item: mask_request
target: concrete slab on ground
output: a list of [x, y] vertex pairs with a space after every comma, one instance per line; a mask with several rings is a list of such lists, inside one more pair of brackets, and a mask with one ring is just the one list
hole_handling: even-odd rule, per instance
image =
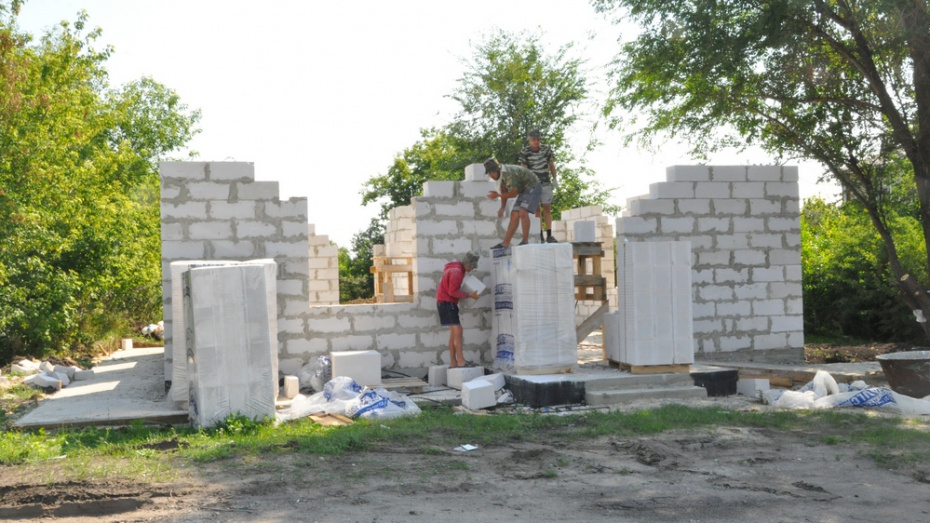
[[15, 422], [14, 426], [20, 428], [57, 427], [91, 425], [121, 425], [136, 420], [171, 423], [187, 421], [188, 411], [175, 408], [167, 397], [164, 388], [164, 347], [152, 347], [117, 351], [97, 366], [92, 379], [74, 382], [42, 401], [40, 405]]

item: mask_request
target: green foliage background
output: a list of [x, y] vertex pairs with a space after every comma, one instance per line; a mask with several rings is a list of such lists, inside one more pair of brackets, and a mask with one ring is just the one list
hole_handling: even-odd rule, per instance
[[[805, 334], [837, 338], [844, 336], [865, 340], [910, 342], [921, 339], [922, 331], [913, 314], [897, 295], [885, 248], [866, 214], [855, 201], [835, 206], [820, 199], [806, 200], [801, 216], [804, 317]], [[924, 248], [920, 224], [911, 216], [897, 215], [889, 220], [898, 238], [899, 255], [910, 270], [920, 270]]]
[[[533, 128], [541, 131], [544, 143], [552, 147], [555, 154], [559, 185], [554, 195], [553, 218], [559, 220], [561, 210], [599, 204], [607, 214], [617, 215], [619, 208], [608, 201], [612, 189], [602, 189], [593, 178], [594, 174], [572, 148], [569, 137], [579, 132], [578, 125], [584, 115], [583, 108], [589, 96], [583, 60], [571, 56], [572, 46], [566, 45], [551, 53], [545, 49], [538, 34], [498, 34], [486, 37], [475, 45], [473, 56], [463, 61], [464, 72], [456, 89], [448, 96], [460, 106], [451, 122], [441, 128], [421, 129], [421, 139], [397, 155], [385, 174], [373, 176], [365, 183], [362, 192], [362, 204], [381, 203], [380, 217], [353, 238], [353, 248], [340, 263], [341, 302], [372, 296], [370, 246], [383, 242], [383, 230], [390, 210], [398, 206], [410, 205], [412, 199], [422, 193], [423, 184], [430, 180], [463, 180], [465, 166], [494, 156], [504, 163], [516, 163], [519, 151], [526, 145], [526, 133]], [[595, 145], [589, 142], [586, 151]]]
[[17, 2], [0, 9], [0, 124], [0, 364], [17, 355], [38, 357], [88, 347], [98, 340], [128, 332], [132, 322], [152, 322], [161, 319], [161, 292], [158, 158], [186, 143], [195, 134], [199, 111], [190, 111], [173, 91], [146, 77], [117, 89], [109, 88], [104, 64], [112, 51], [93, 49], [100, 30], [85, 31], [86, 13], [79, 14], [74, 24], [64, 22], [34, 43], [31, 36], [18, 31], [15, 22]]

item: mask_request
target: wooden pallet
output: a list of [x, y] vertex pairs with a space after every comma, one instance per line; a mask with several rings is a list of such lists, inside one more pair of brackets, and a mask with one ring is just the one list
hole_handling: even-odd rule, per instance
[[388, 390], [401, 389], [406, 389], [413, 393], [421, 393], [428, 383], [419, 378], [411, 377], [405, 377], [401, 378], [394, 378], [382, 379], [382, 387]]
[[607, 360], [612, 367], [631, 372], [631, 374], [652, 374], [675, 373], [686, 373], [690, 372], [690, 365], [679, 364], [661, 365], [633, 365], [625, 363]]
[[340, 414], [332, 414], [316, 413], [308, 416], [314, 422], [323, 426], [343, 426], [350, 425], [354, 423], [352, 419]]

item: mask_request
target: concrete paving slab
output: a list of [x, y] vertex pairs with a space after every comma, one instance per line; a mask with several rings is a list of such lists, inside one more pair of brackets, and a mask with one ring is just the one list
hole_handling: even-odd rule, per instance
[[167, 397], [164, 388], [164, 347], [153, 347], [117, 351], [96, 367], [92, 378], [75, 382], [43, 400], [41, 404], [18, 420], [13, 426], [19, 428], [51, 428], [88, 425], [122, 425], [136, 420], [170, 423], [187, 421], [188, 415], [186, 410], [177, 409]]

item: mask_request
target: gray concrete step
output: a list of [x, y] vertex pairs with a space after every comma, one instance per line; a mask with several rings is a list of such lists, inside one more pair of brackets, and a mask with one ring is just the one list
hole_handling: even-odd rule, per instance
[[678, 399], [707, 398], [707, 392], [705, 388], [697, 386], [670, 386], [668, 387], [659, 387], [635, 389], [625, 389], [587, 390], [585, 396], [585, 403], [593, 406], [602, 405], [610, 405], [627, 403], [643, 399]]
[[686, 386], [695, 385], [689, 372], [679, 373], [641, 374], [634, 375], [626, 373], [622, 373], [618, 375], [599, 377], [585, 381], [585, 391], [592, 391], [622, 389], [635, 389], [661, 387]]

